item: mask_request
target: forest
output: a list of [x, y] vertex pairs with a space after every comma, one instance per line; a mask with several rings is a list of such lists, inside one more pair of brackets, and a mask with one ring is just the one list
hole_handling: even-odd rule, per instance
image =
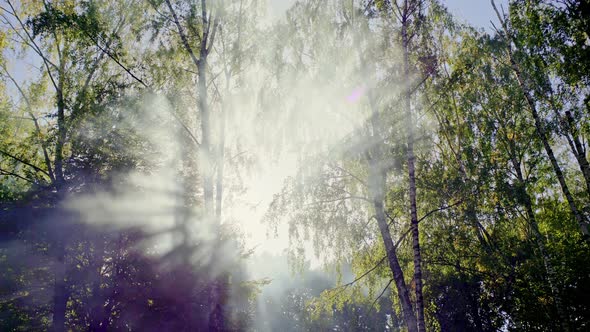
[[469, 5], [494, 14], [479, 27], [460, 18], [441, 0], [0, 0], [0, 331], [590, 331], [590, 0], [472, 0]]

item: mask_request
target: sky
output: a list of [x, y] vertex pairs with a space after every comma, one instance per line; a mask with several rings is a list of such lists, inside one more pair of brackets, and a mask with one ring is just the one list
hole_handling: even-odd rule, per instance
[[[442, 0], [452, 14], [474, 26], [483, 28], [489, 31], [493, 30], [489, 20], [498, 21], [489, 0]], [[296, 1], [294, 0], [268, 0], [272, 16], [279, 17]], [[507, 8], [508, 0], [495, 0], [498, 7], [503, 6]]]
[[[493, 21], [498, 27], [498, 20], [489, 0], [448, 0], [443, 2], [452, 14], [461, 20], [463, 20], [474, 26], [483, 28], [490, 32], [493, 29], [490, 21]], [[506, 11], [507, 8], [508, 0], [495, 0], [495, 1], [499, 11], [502, 5]]]

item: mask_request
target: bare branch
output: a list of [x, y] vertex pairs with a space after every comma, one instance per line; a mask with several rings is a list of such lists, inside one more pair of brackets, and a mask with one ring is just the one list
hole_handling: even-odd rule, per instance
[[38, 123], [37, 119], [32, 112], [32, 106], [29, 99], [24, 92], [21, 87], [18, 83], [8, 71], [5, 66], [2, 66], [5, 72], [6, 76], [10, 79], [24, 99], [28, 107], [28, 111], [27, 112], [34, 123], [37, 135], [40, 141], [40, 143], [44, 157], [46, 166], [48, 170], [48, 176], [50, 177], [51, 181], [55, 182], [55, 177], [54, 175], [46, 145], [42, 139], [42, 135], [40, 127]]
[[57, 84], [50, 69], [50, 65], [55, 68], [57, 68], [57, 66], [51, 62], [48, 58], [44, 56], [40, 47], [36, 43], [33, 37], [29, 33], [26, 29], [24, 24], [18, 15], [15, 9], [10, 0], [7, 0], [8, 5], [11, 7], [12, 14], [17, 20], [33, 46], [35, 50], [41, 57], [46, 68], [52, 84], [58, 93], [60, 92]]
[[431, 215], [437, 212], [443, 211], [449, 209], [462, 203], [463, 202], [462, 198], [461, 200], [446, 206], [442, 206], [427, 213], [422, 217], [418, 219], [418, 222], [420, 222]]
[[380, 294], [373, 302], [371, 306], [371, 310], [372, 310], [377, 302], [384, 294], [394, 280], [395, 279], [391, 278]]
[[[126, 66], [119, 60], [117, 56], [104, 47], [99, 44], [101, 43], [86, 31], [84, 29], [84, 32], [88, 38], [90, 38], [97, 47], [120, 67], [132, 77], [133, 79], [144, 87], [149, 89], [150, 87], [149, 85], [139, 78]], [[184, 130], [189, 136], [196, 145], [199, 146], [200, 142], [192, 132], [186, 125], [178, 116], [174, 111], [170, 110], [170, 113], [181, 126]]]
[[353, 195], [353, 196], [340, 197], [338, 198], [325, 200], [315, 201], [304, 205], [308, 206], [311, 205], [316, 205], [330, 203], [347, 200], [354, 199], [361, 200], [365, 201], [370, 202], [366, 197]]
[[22, 159], [3, 150], [0, 150], [0, 153], [17, 161], [36, 170], [37, 171], [46, 174], [48, 177], [49, 175], [50, 174], [46, 171]]
[[[424, 219], [437, 212], [439, 212], [453, 207], [462, 203], [463, 201], [464, 200], [460, 200], [450, 205], [444, 206], [441, 207], [428, 212], [423, 217], [419, 218], [417, 222], [419, 223], [424, 220]], [[411, 228], [408, 228], [402, 235], [395, 244], [395, 248], [397, 249], [401, 243], [405, 238], [411, 231]]]
[[331, 166], [347, 174], [355, 179], [365, 186], [367, 186], [366, 182], [362, 180], [362, 179], [351, 172], [336, 164], [331, 163], [330, 166]]
[[214, 44], [215, 37], [219, 26], [219, 21], [217, 17], [216, 17], [213, 22], [213, 27], [210, 38], [209, 45], [206, 50], [207, 54], [209, 53]]
[[106, 53], [105, 50], [109, 49], [114, 38], [119, 32], [124, 25], [126, 17], [123, 15], [110, 35], [109, 39], [106, 43], [104, 48], [100, 47], [97, 42], [96, 44], [100, 51], [100, 53], [93, 62], [89, 71], [87, 75], [83, 86], [78, 94], [77, 100], [69, 120], [70, 123], [74, 121], [78, 116], [78, 111], [82, 102], [82, 98], [85, 93], [88, 89], [94, 75], [101, 61]]
[[10, 172], [0, 168], [0, 175], [9, 176], [13, 176], [21, 179], [28, 182], [36, 185], [38, 183], [33, 180], [27, 178], [13, 172]]
[[175, 10], [174, 9], [170, 1], [171, 0], [165, 0], [166, 3], [173, 17], [174, 22], [177, 27], [182, 43], [184, 47], [189, 54], [193, 62], [198, 69], [199, 65], [199, 60], [195, 55], [195, 54], [188, 41], [187, 35], [186, 35], [184, 30], [181, 25]]
[[331, 297], [334, 297], [342, 292], [347, 288], [365, 277], [378, 268], [386, 260], [387, 256], [385, 256], [379, 260], [372, 268], [363, 273], [363, 274], [352, 281], [348, 283], [339, 286], [331, 289], [333, 291], [340, 289], [341, 289], [341, 291], [337, 293], [336, 293]]

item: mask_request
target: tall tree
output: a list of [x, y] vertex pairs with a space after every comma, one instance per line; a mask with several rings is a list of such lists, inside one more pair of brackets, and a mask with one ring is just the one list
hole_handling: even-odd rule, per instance
[[510, 29], [507, 19], [500, 14], [493, 0], [492, 5], [495, 10], [504, 30], [504, 35], [508, 41], [506, 45], [508, 59], [514, 74], [517, 78], [532, 115], [539, 139], [542, 141], [544, 149], [550, 161], [563, 193], [569, 205], [575, 220], [584, 236], [589, 236], [588, 223], [583, 213], [578, 207], [573, 195], [567, 183], [561, 167], [558, 162], [550, 142], [551, 137], [544, 120], [539, 113], [538, 105], [533, 95], [533, 89], [530, 85], [531, 80], [527, 74], [523, 70], [521, 65], [515, 56], [514, 51], [519, 52], [520, 42], [514, 38], [513, 33]]

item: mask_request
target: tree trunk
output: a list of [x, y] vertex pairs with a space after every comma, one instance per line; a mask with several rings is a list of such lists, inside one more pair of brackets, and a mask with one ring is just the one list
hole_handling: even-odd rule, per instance
[[568, 135], [568, 141], [570, 145], [571, 149], [574, 154], [579, 166], [585, 180], [587, 193], [590, 198], [590, 164], [586, 156], [586, 150], [583, 143], [581, 142], [580, 137], [574, 128], [575, 128], [575, 120], [573, 116], [569, 110], [565, 112], [566, 116], [567, 128], [571, 138]]
[[63, 79], [64, 61], [60, 61], [60, 70], [58, 88], [56, 93], [57, 101], [57, 119], [58, 133], [55, 148], [55, 163], [54, 161], [55, 171], [56, 186], [59, 190], [64, 183], [63, 164], [63, 149], [65, 144], [66, 138], [65, 108], [65, 103], [63, 93]]
[[58, 92], [58, 112], [57, 116], [58, 120], [58, 134], [56, 143], [55, 148], [55, 173], [56, 183], [57, 187], [61, 187], [64, 183], [63, 164], [63, 149], [65, 141], [65, 130], [64, 123], [65, 119], [64, 112], [64, 102], [60, 92]]
[[[55, 145], [55, 160], [54, 164], [55, 170], [55, 180], [54, 185], [58, 193], [63, 193], [65, 181], [63, 170], [63, 150], [66, 140], [65, 103], [63, 92], [64, 90], [65, 54], [68, 50], [64, 48], [63, 52], [57, 52], [60, 54], [59, 63], [58, 83], [56, 91], [57, 107], [57, 119], [58, 133]], [[56, 237], [55, 243], [57, 251], [56, 257], [57, 259], [56, 268], [54, 274], [53, 322], [52, 327], [53, 332], [58, 332], [65, 331], [65, 319], [67, 303], [69, 296], [67, 289], [66, 279], [66, 264], [65, 259], [66, 253], [64, 240]]]
[[[370, 199], [375, 211], [375, 215], [383, 241], [390, 269], [392, 272], [402, 310], [404, 320], [409, 332], [418, 332], [415, 313], [413, 309], [408, 288], [405, 282], [404, 275], [397, 256], [396, 247], [392, 239], [385, 213], [384, 205], [386, 178], [386, 171], [383, 165], [383, 156], [380, 145], [376, 144], [374, 147], [365, 153], [369, 168], [368, 181], [368, 187]], [[381, 133], [381, 123], [374, 97], [369, 90], [368, 96], [371, 113], [370, 122], [373, 129], [373, 138], [380, 137]]]
[[[224, 166], [225, 144], [225, 130], [227, 118], [227, 104], [223, 102], [220, 116], [221, 118], [219, 137], [219, 144], [217, 156], [217, 170], [216, 187], [215, 185], [216, 193], [216, 197], [215, 216], [218, 223], [222, 222], [221, 221], [221, 217], [223, 197], [223, 184]], [[227, 83], [226, 90], [225, 92], [228, 93], [229, 89], [229, 83]], [[229, 80], [228, 75], [226, 75], [226, 79]]]
[[[425, 328], [424, 307], [422, 286], [421, 253], [419, 237], [419, 229], [417, 213], [416, 190], [415, 170], [414, 137], [413, 128], [414, 124], [411, 106], [411, 93], [409, 89], [405, 89], [404, 96], [404, 106], [406, 110], [407, 136], [407, 155], [409, 182], [409, 190], [412, 238], [413, 255], [416, 303], [417, 321], [417, 328], [419, 332], [424, 332]], [[409, 55], [409, 40], [407, 28], [408, 23], [406, 15], [402, 21], [402, 37], [404, 76], [405, 82], [410, 82]]]
[[[105, 246], [108, 245], [107, 238], [100, 235], [94, 243], [94, 255], [90, 255], [91, 259], [89, 268], [91, 272], [91, 276], [92, 280], [91, 285], [91, 289], [92, 295], [89, 301], [89, 305], [91, 312], [89, 331], [94, 332], [102, 332], [108, 330], [108, 319], [111, 314], [106, 305], [108, 299], [105, 295], [105, 291], [101, 287], [104, 275], [101, 272], [105, 263]], [[88, 238], [92, 238], [92, 234], [89, 234]]]
[[200, 150], [201, 170], [203, 173], [203, 201], [204, 213], [209, 222], [211, 221], [209, 217], [213, 215], [213, 178], [211, 168], [211, 139], [210, 116], [208, 105], [207, 82], [206, 83], [207, 76], [206, 74], [207, 58], [206, 50], [203, 50], [205, 46], [202, 46], [201, 56], [199, 60], [198, 77], [198, 106], [200, 114], [202, 138]]
[[386, 251], [388, 262], [395, 282], [404, 320], [409, 332], [418, 332], [417, 324], [409, 293], [397, 255], [395, 246], [391, 236], [386, 218], [383, 204], [384, 198], [385, 176], [382, 170], [379, 169], [374, 160], [370, 160], [369, 189], [371, 192], [371, 198], [380, 231]]
[[[214, 248], [218, 247], [221, 241], [220, 226], [218, 221], [215, 217], [213, 167], [212, 169], [213, 160], [211, 140], [211, 132], [210, 111], [208, 103], [207, 72], [209, 50], [213, 43], [216, 29], [216, 24], [209, 21], [212, 15], [207, 11], [207, 0], [201, 0], [201, 16], [203, 32], [199, 47], [198, 74], [198, 107], [200, 112], [202, 137], [200, 150], [201, 170], [203, 174], [203, 207], [205, 222], [212, 225], [216, 243]], [[209, 316], [209, 327], [210, 331], [223, 331], [225, 318], [223, 314], [224, 308], [224, 298], [223, 293], [228, 281], [226, 275], [214, 276], [213, 285], [209, 294], [212, 310]], [[213, 265], [217, 261], [215, 249], [211, 254]]]
[[67, 289], [66, 277], [65, 246], [60, 240], [56, 240], [56, 261], [54, 275], [54, 284], [53, 307], [53, 311], [52, 332], [61, 332], [65, 331], [65, 319], [67, 303], [69, 296]]

